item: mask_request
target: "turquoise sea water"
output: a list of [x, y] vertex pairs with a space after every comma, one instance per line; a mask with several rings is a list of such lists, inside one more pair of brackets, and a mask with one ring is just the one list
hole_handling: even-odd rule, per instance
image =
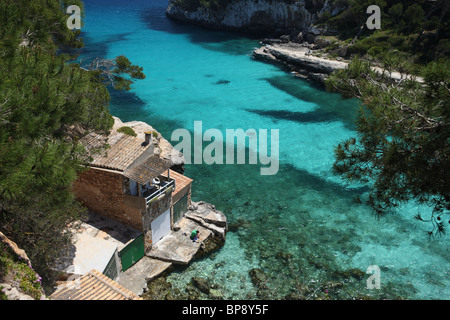
[[[368, 190], [362, 186], [348, 186], [332, 173], [333, 147], [339, 142], [355, 134], [353, 124], [358, 108], [357, 101], [342, 100], [339, 95], [326, 92], [275, 67], [252, 59], [251, 52], [258, 44], [258, 40], [241, 35], [205, 30], [197, 27], [177, 24], [167, 19], [164, 13], [168, 1], [158, 0], [146, 1], [87, 0], [83, 36], [86, 45], [82, 53], [83, 60], [99, 56], [111, 58], [124, 54], [134, 63], [144, 67], [147, 79], [135, 83], [133, 91], [126, 93], [112, 92], [111, 112], [125, 121], [139, 120], [148, 122], [170, 140], [173, 131], [179, 127], [193, 131], [194, 121], [202, 121], [203, 129], [279, 129], [280, 165], [277, 175], [265, 176], [260, 175], [260, 165], [186, 165], [185, 174], [194, 179], [192, 200], [212, 203], [227, 215], [231, 228], [224, 247], [209, 257], [194, 262], [188, 267], [173, 272], [166, 280], [182, 291], [194, 276], [201, 276], [215, 284], [225, 299], [282, 299], [289, 295], [307, 298], [324, 297], [326, 289], [330, 298], [349, 299], [356, 297], [426, 299], [450, 299], [449, 265], [450, 255], [448, 238], [428, 239], [424, 233], [431, 227], [412, 219], [418, 210], [428, 210], [410, 203], [386, 217], [377, 218], [367, 206], [355, 202], [354, 198]], [[380, 267], [381, 289], [367, 289], [365, 272], [371, 264]], [[260, 268], [265, 274], [265, 288], [258, 288], [250, 281], [249, 270]]]

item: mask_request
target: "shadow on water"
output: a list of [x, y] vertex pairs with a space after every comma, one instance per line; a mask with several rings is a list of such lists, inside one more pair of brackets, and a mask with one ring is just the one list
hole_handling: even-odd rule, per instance
[[359, 100], [353, 99], [343, 99], [340, 94], [327, 92], [324, 95], [324, 89], [318, 89], [315, 85], [298, 78], [295, 82], [290, 74], [284, 75], [261, 79], [267, 82], [277, 89], [285, 92], [298, 100], [313, 103], [317, 105], [318, 109], [308, 113], [280, 110], [246, 110], [264, 116], [272, 117], [274, 119], [289, 120], [299, 122], [319, 122], [342, 121], [349, 130], [354, 130], [358, 112], [361, 107]]
[[284, 120], [293, 121], [301, 123], [305, 123], [328, 122], [337, 121], [335, 113], [329, 111], [323, 110], [315, 110], [311, 112], [295, 112], [284, 110], [254, 110], [246, 109], [246, 111], [262, 116], [269, 117], [275, 120]]
[[123, 122], [134, 121], [142, 121], [148, 123], [161, 133], [166, 139], [170, 139], [172, 133], [175, 128], [183, 128], [182, 124], [169, 118], [159, 116], [152, 111], [152, 104], [140, 98], [139, 95], [132, 91], [120, 91], [109, 88], [111, 98], [110, 105], [110, 110], [112, 114], [120, 118]]
[[[227, 207], [228, 197], [232, 197], [235, 192], [246, 194], [250, 197], [255, 194], [253, 189], [260, 189], [256, 194], [264, 194], [264, 192], [277, 192], [284, 189], [284, 196], [290, 193], [295, 194], [298, 188], [304, 188], [316, 191], [325, 194], [332, 194], [338, 197], [353, 200], [355, 196], [360, 196], [369, 191], [369, 187], [365, 186], [347, 188], [346, 184], [334, 182], [317, 175], [312, 174], [305, 170], [297, 168], [288, 163], [279, 162], [279, 171], [274, 175], [261, 175], [260, 168], [270, 166], [259, 164], [248, 164], [249, 153], [249, 149], [245, 147], [245, 157], [247, 164], [235, 165], [226, 164], [225, 155], [223, 161], [224, 164], [214, 164], [210, 165], [204, 164], [190, 164], [186, 165], [186, 174], [195, 177], [194, 184], [194, 189], [199, 188], [196, 197], [202, 198], [201, 194], [203, 191], [208, 194], [212, 192], [217, 195], [221, 195], [225, 196], [224, 203]], [[190, 154], [194, 154], [193, 146]], [[235, 155], [237, 150], [235, 145]], [[221, 207], [218, 203], [216, 207]], [[242, 190], [248, 190], [243, 193]]]
[[141, 15], [141, 20], [146, 24], [147, 28], [158, 31], [174, 34], [186, 35], [192, 43], [200, 45], [206, 49], [223, 52], [228, 54], [235, 55], [249, 54], [253, 48], [258, 45], [258, 38], [251, 35], [234, 32], [228, 32], [212, 30], [178, 21], [175, 21], [169, 18], [165, 15], [166, 7], [155, 7], [153, 8], [144, 10]]
[[129, 33], [116, 34], [109, 36], [103, 41], [94, 40], [88, 33], [83, 32], [82, 36], [85, 45], [84, 48], [78, 50], [77, 53], [81, 55], [86, 59], [90, 59], [91, 60], [98, 57], [103, 57], [101, 58], [107, 57], [109, 47], [115, 43], [119, 43], [127, 39], [132, 33], [128, 32]]
[[115, 90], [109, 87], [109, 92], [111, 97], [110, 108], [111, 113], [115, 115], [119, 114], [122, 121], [131, 121], [140, 118], [142, 113], [144, 109], [148, 104], [138, 96], [135, 92], [131, 91], [123, 91]]

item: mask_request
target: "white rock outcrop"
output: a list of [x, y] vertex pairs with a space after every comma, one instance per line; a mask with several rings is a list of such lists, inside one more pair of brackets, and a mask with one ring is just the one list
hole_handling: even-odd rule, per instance
[[212, 10], [208, 8], [200, 8], [194, 11], [187, 10], [175, 4], [175, 0], [169, 0], [169, 5], [166, 12], [166, 15], [177, 20], [185, 21], [217, 29], [256, 32], [268, 32], [286, 30], [303, 30], [311, 25], [316, 19], [318, 14], [328, 1], [316, 1], [321, 9], [318, 11], [313, 8], [307, 9], [306, 1], [296, 1], [292, 3], [287, 3], [282, 1], [262, 0], [243, 0], [230, 2], [225, 8], [218, 10]]

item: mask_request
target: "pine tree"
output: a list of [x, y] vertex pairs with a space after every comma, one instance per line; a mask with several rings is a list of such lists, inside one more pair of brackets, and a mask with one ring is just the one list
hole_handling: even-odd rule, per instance
[[[79, 135], [69, 134], [69, 129], [75, 125], [85, 132], [93, 130], [105, 133], [110, 130], [114, 122], [108, 108], [110, 97], [107, 88], [98, 73], [86, 70], [76, 63], [69, 63], [69, 56], [62, 54], [60, 49], [66, 47], [77, 48], [82, 45], [78, 32], [67, 29], [65, 7], [75, 4], [82, 7], [81, 1], [37, 0], [3, 0], [0, 5], [0, 229], [26, 251], [38, 273], [46, 279], [52, 279], [51, 266], [62, 251], [70, 246], [72, 234], [68, 226], [83, 216], [85, 210], [75, 199], [71, 191], [72, 185], [80, 172], [85, 170], [86, 154], [78, 141]], [[120, 82], [124, 74], [134, 78], [143, 78], [142, 68], [133, 65], [125, 58], [120, 58], [115, 75], [124, 89], [130, 89], [131, 80]]]
[[431, 222], [433, 227], [430, 233], [442, 233], [450, 222], [450, 92], [449, 84], [450, 74], [450, 64], [448, 60], [430, 63], [423, 71], [423, 83], [411, 77], [404, 77], [400, 82], [392, 80], [387, 72], [374, 71], [368, 63], [355, 59], [348, 68], [334, 73], [327, 81], [327, 89], [341, 92], [346, 97], [360, 98], [363, 104], [357, 124], [358, 136], [345, 141], [336, 147], [336, 161], [334, 167], [335, 171], [348, 181], [359, 181], [371, 183], [372, 187], [368, 202], [378, 214], [383, 214], [402, 203], [413, 200], [432, 205], [433, 209], [430, 219], [424, 219], [419, 215], [415, 217], [421, 220]]

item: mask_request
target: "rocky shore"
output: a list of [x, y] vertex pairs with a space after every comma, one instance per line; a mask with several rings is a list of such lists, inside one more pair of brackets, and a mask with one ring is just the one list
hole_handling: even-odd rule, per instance
[[335, 70], [342, 69], [347, 66], [347, 62], [343, 61], [334, 60], [313, 55], [313, 51], [306, 45], [292, 42], [284, 43], [275, 43], [266, 41], [266, 44], [253, 51], [253, 56], [255, 59], [276, 64], [285, 68], [292, 72], [297, 76], [310, 79], [320, 84], [324, 84], [325, 79]]
[[[327, 44], [317, 38], [313, 39], [316, 43], [290, 41], [288, 35], [279, 39], [266, 39], [261, 42], [261, 46], [253, 51], [253, 57], [257, 60], [263, 61], [275, 64], [286, 69], [291, 72], [296, 76], [308, 79], [320, 85], [324, 85], [325, 81], [331, 73], [337, 70], [346, 68], [351, 60], [345, 58], [347, 48], [343, 47], [336, 48], [332, 55], [325, 53], [322, 49], [327, 47]], [[413, 77], [413, 76], [406, 74], [393, 71], [389, 73], [390, 78], [395, 81], [400, 81], [403, 79]], [[377, 72], [381, 73], [386, 70], [374, 65], [372, 69]], [[414, 77], [417, 82], [423, 82], [422, 77]]]
[[[201, 6], [197, 8], [191, 8], [182, 1], [170, 0], [166, 13], [169, 18], [179, 21], [218, 30], [231, 31], [268, 37], [261, 41], [261, 47], [253, 51], [253, 57], [258, 60], [275, 64], [286, 69], [295, 75], [312, 81], [321, 85], [333, 71], [347, 67], [351, 57], [348, 49], [356, 38], [351, 43], [337, 39], [338, 32], [316, 22], [325, 15], [334, 17], [346, 9], [346, 5], [326, 0], [296, 1], [247, 0], [231, 1], [226, 5], [217, 7]], [[392, 72], [389, 76], [396, 81], [401, 80], [409, 75]], [[381, 68], [374, 66], [374, 70], [382, 72]], [[422, 78], [416, 77], [417, 81], [422, 82]]]

